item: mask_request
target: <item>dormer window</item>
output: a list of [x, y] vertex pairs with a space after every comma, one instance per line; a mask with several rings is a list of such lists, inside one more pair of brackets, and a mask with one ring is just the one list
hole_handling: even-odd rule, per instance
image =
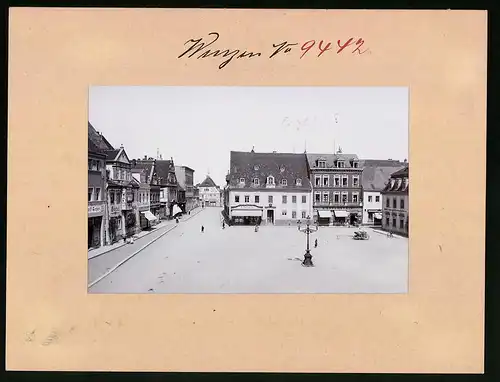
[[326, 161], [322, 160], [319, 160], [318, 163], [318, 167], [321, 168], [325, 168], [326, 166]]
[[408, 178], [405, 178], [404, 181], [405, 187], [409, 186], [408, 185]]
[[259, 166], [257, 165], [255, 165], [254, 168], [255, 171], [258, 171], [259, 170]]
[[302, 184], [302, 180], [300, 179], [296, 179], [296, 184], [297, 186], [301, 186]]
[[272, 176], [268, 176], [267, 180], [267, 184], [272, 185], [274, 185], [274, 177]]
[[281, 183], [283, 186], [287, 186], [287, 180], [286, 179], [282, 179]]
[[337, 167], [340, 168], [345, 168], [345, 162], [343, 161], [338, 161], [337, 163]]
[[285, 171], [285, 167], [282, 165], [280, 168], [280, 172], [283, 173]]
[[358, 168], [359, 164], [358, 162], [353, 162], [353, 166], [354, 168]]
[[245, 182], [245, 178], [240, 178], [239, 182], [241, 183], [239, 184], [244, 184]]
[[253, 181], [254, 186], [258, 186], [259, 184], [259, 178], [254, 178]]

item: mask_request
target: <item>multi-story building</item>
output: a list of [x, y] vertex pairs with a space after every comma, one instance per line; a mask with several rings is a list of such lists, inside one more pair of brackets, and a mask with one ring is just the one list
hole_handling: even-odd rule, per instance
[[242, 152], [230, 151], [230, 169], [226, 179], [227, 184], [224, 190], [224, 216], [234, 224], [265, 224], [288, 225], [293, 224], [312, 216], [312, 189], [308, 175], [307, 161], [304, 154], [276, 153], [256, 153], [252, 150], [251, 152]]
[[321, 225], [340, 224], [350, 224], [361, 223], [362, 211], [362, 193], [361, 178], [362, 172], [357, 155], [351, 154], [344, 154], [339, 152], [335, 154], [307, 154], [308, 170], [313, 189], [313, 207], [316, 212], [315, 216]]
[[408, 195], [409, 191], [409, 168], [408, 166], [391, 174], [390, 178], [386, 186], [382, 192], [383, 219], [382, 224], [383, 229], [387, 231], [404, 235], [408, 235], [409, 229], [409, 199]]
[[89, 135], [88, 144], [88, 248], [93, 248], [101, 246], [105, 244], [105, 228], [107, 224], [106, 207], [106, 169], [105, 164], [106, 156], [92, 141]]
[[175, 170], [177, 181], [179, 185], [183, 192], [183, 195], [179, 195], [179, 201], [183, 198], [183, 202], [178, 204], [184, 212], [187, 212], [195, 208], [196, 202], [195, 203], [194, 180], [194, 170], [189, 167], [185, 166], [175, 166]]
[[221, 207], [221, 199], [220, 186], [216, 185], [212, 178], [208, 174], [204, 181], [197, 186], [199, 193], [199, 197], [201, 200], [202, 207], [209, 207], [207, 206], [216, 207]]
[[363, 169], [361, 182], [363, 190], [363, 214], [362, 223], [368, 225], [382, 225], [382, 191], [385, 187], [392, 173], [405, 167], [406, 163], [394, 160], [360, 160], [360, 167]]
[[161, 218], [172, 218], [174, 206], [177, 205], [177, 188], [178, 184], [175, 172], [175, 166], [172, 158], [169, 160], [156, 160], [156, 171], [158, 182], [160, 186], [160, 214]]
[[143, 229], [148, 228], [157, 223], [159, 219], [160, 199], [160, 187], [157, 179], [155, 167], [155, 160], [148, 160], [147, 156], [142, 160], [132, 160], [132, 176], [138, 181], [140, 186], [138, 194], [137, 203], [139, 214], [140, 227]]

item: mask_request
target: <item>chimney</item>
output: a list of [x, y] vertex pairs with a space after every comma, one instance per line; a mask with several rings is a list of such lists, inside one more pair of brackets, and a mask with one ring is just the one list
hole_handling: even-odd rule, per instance
[[407, 163], [407, 159], [405, 157], [404, 161], [405, 165]]
[[274, 154], [278, 153], [276, 152], [278, 151], [273, 151]]
[[122, 143], [120, 146], [120, 149], [123, 149], [124, 147]]

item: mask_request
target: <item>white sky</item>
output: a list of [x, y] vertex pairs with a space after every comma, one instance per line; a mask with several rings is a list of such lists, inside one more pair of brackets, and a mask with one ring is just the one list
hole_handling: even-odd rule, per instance
[[250, 151], [254, 145], [256, 152], [291, 152], [302, 153], [307, 143], [307, 151], [313, 153], [334, 153], [334, 144], [341, 147], [343, 152], [356, 154], [362, 159], [408, 159], [408, 88], [399, 87], [194, 87], [94, 86], [89, 89], [89, 120], [97, 131], [102, 132], [113, 146], [118, 147], [123, 144], [130, 159], [141, 158], [145, 155], [156, 157], [158, 148], [164, 159], [173, 158], [176, 165], [185, 165], [195, 169], [195, 183], [201, 182], [209, 172], [216, 183], [223, 187], [229, 166], [229, 151]]

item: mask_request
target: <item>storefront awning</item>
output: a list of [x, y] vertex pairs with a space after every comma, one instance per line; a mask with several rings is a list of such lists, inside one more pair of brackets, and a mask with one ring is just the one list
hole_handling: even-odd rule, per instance
[[241, 217], [261, 217], [262, 215], [262, 210], [243, 210], [240, 209], [236, 210], [232, 210], [232, 216]]
[[335, 217], [339, 217], [340, 218], [344, 217], [345, 218], [349, 216], [347, 215], [349, 215], [347, 211], [335, 210], [334, 213]]
[[331, 218], [331, 216], [332, 216], [330, 211], [322, 210], [317, 210], [319, 218]]
[[148, 221], [153, 221], [157, 219], [150, 211], [145, 211], [141, 212]]
[[378, 220], [382, 219], [382, 214], [380, 213], [375, 213], [374, 216], [375, 219], [380, 219]]

